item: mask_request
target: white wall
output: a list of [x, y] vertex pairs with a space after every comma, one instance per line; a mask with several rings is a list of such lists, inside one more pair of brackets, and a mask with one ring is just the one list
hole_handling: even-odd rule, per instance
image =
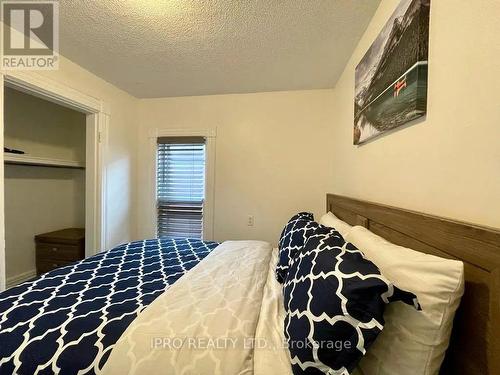
[[108, 182], [106, 195], [107, 213], [107, 235], [109, 246], [128, 241], [136, 236], [135, 193], [136, 182], [135, 177], [136, 163], [137, 99], [61, 56], [59, 71], [41, 71], [35, 72], [41, 75], [85, 94], [104, 101], [107, 105], [111, 115], [109, 129], [108, 151], [105, 156], [106, 172]]
[[[283, 223], [292, 213], [303, 209], [323, 213], [325, 192], [336, 193], [500, 228], [500, 137], [498, 93], [500, 89], [500, 25], [498, 21], [500, 2], [493, 0], [433, 0], [431, 12], [429, 91], [428, 117], [423, 121], [358, 147], [352, 145], [353, 121], [354, 69], [398, 4], [399, 0], [383, 0], [334, 90], [308, 91], [140, 100], [139, 156], [138, 219], [139, 237], [147, 232], [143, 224], [149, 214], [145, 201], [148, 192], [143, 185], [147, 178], [146, 140], [149, 129], [166, 127], [175, 128], [218, 127], [216, 172], [215, 235], [217, 240], [236, 238], [257, 238], [275, 242]], [[247, 214], [256, 215], [255, 228], [245, 226]]]
[[107, 208], [107, 235], [109, 246], [111, 246], [128, 241], [135, 237], [136, 227], [135, 201], [136, 175], [136, 160], [137, 150], [136, 146], [137, 116], [137, 99], [61, 56], [60, 63], [60, 69], [56, 71], [40, 72], [45, 76], [88, 95], [103, 100], [108, 106], [111, 115], [109, 129], [108, 151], [105, 157], [107, 184], [106, 204]]
[[[140, 126], [137, 136], [140, 147], [138, 165], [139, 176], [138, 209], [139, 237], [146, 235], [147, 229], [144, 225], [151, 214], [147, 201], [149, 192], [147, 187], [148, 175], [147, 137], [150, 129], [159, 128], [217, 128], [216, 150], [215, 223], [214, 233], [216, 240], [241, 239], [260, 239], [276, 243], [283, 225], [298, 210], [311, 210], [319, 214], [324, 212], [326, 201], [325, 195], [333, 177], [331, 168], [332, 90], [304, 91], [191, 97], [141, 100], [139, 109], [140, 115]], [[247, 227], [247, 215], [255, 215], [255, 227]]]
[[[359, 44], [334, 90], [138, 100], [62, 57], [60, 71], [41, 73], [50, 78], [107, 102], [112, 113], [107, 161], [108, 187], [107, 197], [109, 238], [112, 244], [143, 236], [145, 230], [143, 223], [148, 214], [145, 207], [147, 174], [145, 156], [148, 128], [217, 127], [216, 210], [215, 235], [218, 240], [233, 238], [257, 238], [275, 241], [283, 223], [294, 211], [306, 209], [322, 213], [327, 191], [493, 226], [500, 227], [500, 150], [498, 146], [500, 109], [498, 104], [500, 47], [498, 15], [500, 4], [497, 0], [432, 0], [428, 115], [425, 121], [358, 147], [352, 146], [354, 69], [396, 6], [399, 0], [384, 0]], [[246, 227], [247, 214], [256, 215], [255, 227]]]
[[7, 280], [20, 275], [34, 273], [36, 268], [34, 235], [66, 228], [85, 226], [85, 174], [83, 170], [62, 169], [7, 165], [5, 169], [5, 226], [6, 272]]
[[[104, 156], [105, 174], [108, 181], [104, 204], [107, 208], [105, 217], [107, 231], [106, 236], [109, 247], [134, 238], [136, 233], [135, 196], [136, 181], [135, 177], [137, 148], [135, 143], [137, 124], [137, 99], [112, 85], [60, 55], [59, 62], [59, 69], [55, 71], [40, 71], [36, 73], [59, 84], [100, 100], [106, 103], [106, 110], [110, 115], [110, 121], [108, 125], [109, 137], [107, 152]], [[0, 247], [0, 288], [3, 288], [2, 282], [4, 278], [4, 251]], [[4, 238], [4, 223], [0, 223], [0, 238]], [[0, 184], [0, 194], [4, 193], [3, 180]], [[3, 202], [0, 202], [0, 211], [4, 211]], [[0, 118], [0, 123], [3, 122], [3, 109]], [[1, 172], [4, 166], [0, 166]], [[117, 61], [116, 63], [127, 63]]]
[[[107, 208], [106, 223], [106, 234], [108, 247], [128, 241], [134, 237], [136, 232], [135, 197], [136, 145], [135, 141], [137, 125], [137, 99], [61, 56], [59, 69], [55, 71], [38, 71], [32, 74], [41, 76], [52, 81], [54, 85], [61, 85], [102, 101], [106, 104], [106, 112], [110, 114], [110, 120], [108, 125], [109, 139], [106, 155], [104, 155], [105, 173], [108, 181], [104, 204]], [[3, 288], [2, 282], [4, 278], [4, 251], [3, 244], [0, 248], [0, 288]], [[4, 238], [4, 223], [0, 221], [0, 238]], [[3, 180], [0, 184], [0, 194], [4, 193]], [[0, 212], [4, 211], [3, 202], [0, 202]], [[3, 109], [0, 115], [0, 122], [3, 122]], [[1, 172], [4, 166], [0, 166]]]
[[24, 150], [29, 156], [48, 157], [85, 162], [85, 158], [86, 118], [84, 114], [10, 88], [6, 88], [4, 98], [5, 102], [4, 123], [4, 143], [6, 147]]
[[428, 112], [426, 120], [358, 147], [352, 146], [353, 119], [354, 69], [398, 4], [398, 0], [383, 0], [336, 86], [331, 102], [331, 155], [333, 174], [329, 190], [336, 193], [485, 225], [500, 227], [500, 25], [500, 0], [431, 0]]
[[[6, 270], [7, 280], [25, 275], [32, 278], [36, 268], [34, 235], [71, 227], [85, 227], [85, 170], [59, 169], [28, 166], [5, 165], [5, 218]], [[7, 147], [20, 149], [34, 156], [85, 161], [85, 132], [86, 120], [85, 115], [49, 102], [11, 89], [5, 89], [4, 142]]]

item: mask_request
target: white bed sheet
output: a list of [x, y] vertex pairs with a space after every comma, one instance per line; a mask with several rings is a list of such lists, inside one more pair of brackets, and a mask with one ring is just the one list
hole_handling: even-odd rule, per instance
[[176, 374], [181, 375], [253, 375], [253, 346], [247, 341], [254, 338], [258, 323], [263, 291], [266, 284], [272, 249], [268, 243], [257, 241], [227, 241], [220, 245], [209, 255], [143, 311], [131, 324], [115, 346], [103, 370], [103, 374], [110, 375]]
[[254, 371], [255, 375], [267, 375], [271, 374], [282, 375], [292, 375], [289, 352], [285, 345], [285, 339], [283, 326], [286, 312], [284, 308], [282, 286], [275, 278], [275, 271], [278, 260], [278, 249], [273, 249], [270, 262], [266, 283], [264, 287], [262, 305], [256, 332], [256, 345], [254, 353]]

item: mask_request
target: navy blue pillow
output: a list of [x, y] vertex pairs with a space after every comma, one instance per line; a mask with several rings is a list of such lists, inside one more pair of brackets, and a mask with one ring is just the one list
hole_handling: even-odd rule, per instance
[[303, 247], [309, 235], [313, 233], [318, 229], [320, 225], [314, 221], [314, 217], [312, 213], [305, 212], [301, 212], [290, 219], [281, 234], [279, 242], [279, 259], [276, 268], [276, 279], [281, 283], [283, 283], [286, 277], [290, 265], [297, 252]]
[[387, 303], [401, 301], [420, 309], [415, 295], [397, 288], [380, 274], [379, 269], [370, 261], [353, 245], [345, 241], [340, 234], [331, 228], [321, 227], [314, 234], [310, 235], [303, 248], [292, 261], [284, 286], [284, 296], [286, 315], [284, 328], [292, 361], [293, 374], [312, 374], [351, 373], [383, 328], [384, 324], [383, 313]]

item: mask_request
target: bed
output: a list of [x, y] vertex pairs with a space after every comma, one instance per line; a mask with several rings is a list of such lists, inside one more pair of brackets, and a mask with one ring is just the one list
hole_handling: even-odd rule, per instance
[[128, 326], [144, 309], [183, 275], [207, 256], [218, 244], [214, 242], [205, 242], [197, 240], [162, 239], [132, 242], [69, 266], [63, 267], [43, 275], [35, 281], [23, 283], [0, 294], [0, 374], [48, 374], [52, 373], [71, 374], [94, 374], [100, 372], [113, 346]]
[[[278, 254], [268, 243], [257, 241], [229, 241], [222, 243], [182, 240], [150, 240], [127, 244], [74, 265], [54, 271], [33, 282], [24, 284], [0, 294], [0, 374], [65, 373], [95, 374], [152, 373], [161, 369], [161, 373], [290, 374], [289, 359], [281, 348], [283, 313], [281, 291], [272, 271]], [[349, 224], [362, 226], [396, 244], [441, 257], [461, 260], [465, 266], [465, 293], [455, 319], [451, 341], [441, 370], [442, 374], [500, 374], [500, 232], [495, 229], [477, 226], [345, 197], [329, 194], [327, 198], [327, 209]], [[57, 320], [35, 308], [46, 306], [64, 313]], [[37, 332], [38, 324], [27, 325], [22, 322], [33, 322], [38, 313], [46, 321]], [[275, 344], [272, 348], [257, 350], [259, 338]], [[30, 337], [40, 337], [38, 345], [28, 349], [26, 344]], [[73, 293], [77, 297], [59, 304], [59, 296]], [[207, 342], [206, 337], [231, 338], [235, 341]], [[98, 293], [98, 285], [109, 285]], [[78, 314], [92, 319], [76, 318]], [[23, 301], [26, 309], [19, 308]]]
[[425, 253], [463, 261], [465, 268], [465, 292], [455, 319], [451, 342], [441, 370], [442, 374], [500, 374], [500, 230], [463, 223], [438, 217], [337, 195], [329, 194], [327, 198], [327, 209], [351, 225], [360, 225], [381, 236], [393, 243]]

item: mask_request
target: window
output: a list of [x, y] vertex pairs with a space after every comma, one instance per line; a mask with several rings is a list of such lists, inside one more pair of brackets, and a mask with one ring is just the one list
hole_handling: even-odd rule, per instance
[[194, 238], [201, 239], [203, 235], [203, 216], [205, 196], [205, 139], [200, 137], [162, 137], [158, 139], [157, 186], [157, 225], [158, 237]]

